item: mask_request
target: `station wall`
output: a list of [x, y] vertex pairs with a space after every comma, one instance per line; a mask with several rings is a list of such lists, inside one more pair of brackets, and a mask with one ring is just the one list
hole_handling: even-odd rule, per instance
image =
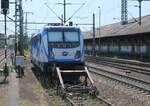
[[[131, 56], [136, 58], [139, 57], [146, 58], [150, 58], [150, 33], [146, 34], [142, 34], [138, 35], [139, 34], [131, 35], [129, 37], [129, 35], [110, 37], [98, 39], [100, 38], [96, 38], [95, 41], [94, 47], [93, 45], [93, 39], [86, 39], [85, 42], [85, 50], [87, 54], [92, 55], [92, 53], [96, 53], [95, 54], [95, 55], [99, 55], [114, 56]], [[93, 52], [94, 48], [96, 50]], [[100, 47], [99, 45], [100, 43]]]

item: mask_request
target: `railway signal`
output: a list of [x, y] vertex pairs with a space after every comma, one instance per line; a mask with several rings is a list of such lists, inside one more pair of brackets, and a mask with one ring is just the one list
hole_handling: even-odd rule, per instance
[[9, 9], [9, 0], [1, 0], [1, 9]]
[[5, 37], [6, 35], [5, 42], [5, 60], [4, 73], [5, 77], [7, 77], [9, 75], [7, 63], [7, 31], [6, 33], [7, 29], [6, 31], [7, 25], [7, 21], [6, 23], [7, 17], [7, 16], [9, 8], [9, 0], [1, 0], [1, 4], [2, 14], [4, 14], [4, 18], [5, 22], [4, 20], [5, 26]]

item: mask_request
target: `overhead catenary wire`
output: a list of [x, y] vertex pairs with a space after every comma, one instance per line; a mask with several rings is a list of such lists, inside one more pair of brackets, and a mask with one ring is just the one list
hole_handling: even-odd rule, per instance
[[70, 20], [81, 8], [86, 4], [84, 2], [72, 15], [68, 18], [66, 22]]
[[[71, 19], [72, 17], [73, 19], [73, 16], [86, 4], [84, 3], [66, 3], [66, 0], [63, 1], [65, 2], [61, 3], [60, 2], [56, 3], [46, 2], [45, 4], [57, 17], [58, 18], [65, 23]], [[48, 3], [57, 5], [61, 4], [59, 5], [64, 5], [64, 13], [62, 17], [59, 17], [53, 9], [48, 6]], [[79, 5], [82, 4], [70, 17], [66, 20], [66, 5]]]
[[128, 14], [136, 21], [134, 22], [138, 22], [136, 18], [128, 11]]
[[49, 8], [52, 13], [59, 19], [62, 21], [62, 18], [58, 16], [56, 12], [51, 8], [49, 7], [47, 3], [43, 3], [48, 7], [46, 8]]

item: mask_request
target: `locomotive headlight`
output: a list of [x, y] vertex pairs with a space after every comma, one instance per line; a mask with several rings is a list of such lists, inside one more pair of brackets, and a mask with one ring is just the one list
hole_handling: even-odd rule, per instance
[[53, 58], [54, 57], [54, 53], [51, 51], [49, 51], [49, 56]]
[[75, 58], [76, 59], [80, 58], [80, 54], [81, 52], [80, 51], [76, 51]]

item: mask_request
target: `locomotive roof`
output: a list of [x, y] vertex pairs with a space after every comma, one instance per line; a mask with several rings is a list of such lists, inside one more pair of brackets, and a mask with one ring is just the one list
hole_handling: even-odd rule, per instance
[[44, 28], [39, 32], [33, 35], [32, 38], [34, 37], [41, 32], [42, 32], [48, 29], [49, 30], [58, 30], [56, 31], [62, 30], [66, 30], [64, 29], [72, 31], [77, 30], [75, 31], [80, 31], [80, 28], [79, 27], [69, 26], [44, 26]]
[[69, 26], [46, 26], [43, 28], [59, 28], [57, 29], [62, 28], [66, 28], [77, 29], [81, 29], [79, 27]]
[[48, 30], [53, 31], [80, 31], [80, 28], [79, 27], [69, 26], [45, 26], [42, 31]]
[[[140, 27], [139, 25], [139, 21], [137, 17], [136, 21], [137, 20], [136, 22], [135, 19], [128, 20], [128, 23], [124, 25], [121, 25], [120, 21], [119, 23], [117, 23], [111, 24], [100, 27], [100, 31], [101, 33], [100, 35], [102, 38], [109, 37], [121, 36], [128, 35], [133, 35], [143, 33], [150, 33], [150, 15], [146, 15], [148, 16], [143, 16], [142, 19], [141, 23], [142, 23]], [[84, 32], [84, 39], [91, 39], [92, 37], [92, 32], [93, 32], [91, 29], [90, 31]], [[94, 37], [99, 38], [99, 28], [97, 28], [95, 34], [96, 36]]]

